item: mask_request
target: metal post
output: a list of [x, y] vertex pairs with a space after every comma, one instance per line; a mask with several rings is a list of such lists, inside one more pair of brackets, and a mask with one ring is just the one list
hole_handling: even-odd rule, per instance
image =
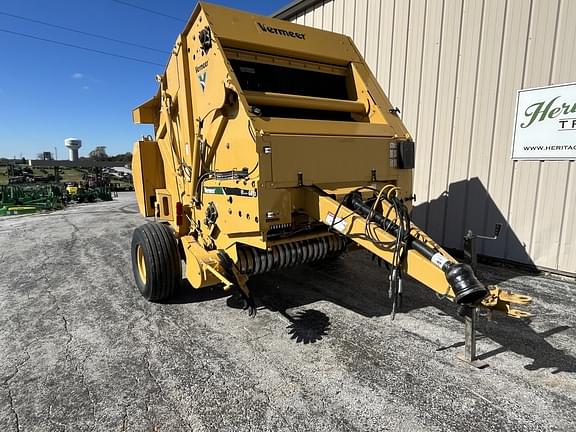
[[476, 336], [477, 308], [469, 308], [464, 318], [465, 330], [465, 341], [464, 352], [457, 353], [457, 358], [477, 368], [484, 368], [488, 366], [488, 364], [477, 359], [476, 350]]
[[465, 349], [464, 354], [466, 359], [470, 362], [476, 360], [476, 333], [475, 329], [477, 316], [475, 308], [474, 310], [470, 315], [465, 317]]

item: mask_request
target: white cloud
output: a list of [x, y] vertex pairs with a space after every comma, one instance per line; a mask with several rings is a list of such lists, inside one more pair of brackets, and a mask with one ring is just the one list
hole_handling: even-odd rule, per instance
[[72, 75], [72, 78], [75, 79], [79, 80], [83, 78], [84, 76], [84, 74], [77, 72]]

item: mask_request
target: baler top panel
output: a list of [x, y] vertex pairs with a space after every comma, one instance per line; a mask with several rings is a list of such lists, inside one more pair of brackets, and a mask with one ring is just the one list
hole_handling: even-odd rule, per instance
[[191, 28], [200, 9], [204, 11], [212, 30], [217, 36], [224, 47], [241, 49], [281, 56], [298, 58], [338, 65], [345, 65], [352, 61], [362, 61], [356, 50], [346, 37], [329, 32], [311, 28], [288, 22], [283, 22], [279, 25], [279, 20], [245, 13], [212, 4], [200, 2], [184, 32], [185, 35]]

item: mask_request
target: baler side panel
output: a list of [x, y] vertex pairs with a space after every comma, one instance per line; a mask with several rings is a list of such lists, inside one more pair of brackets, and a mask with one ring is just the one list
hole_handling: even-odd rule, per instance
[[133, 182], [136, 196], [140, 212], [143, 216], [148, 217], [154, 216], [154, 208], [156, 189], [160, 189], [165, 187], [165, 178], [161, 155], [157, 142], [151, 141], [139, 141], [134, 144], [132, 167]]
[[273, 182], [276, 187], [292, 187], [298, 185], [298, 174], [301, 173], [304, 184], [317, 184], [346, 182], [357, 183], [367, 183], [371, 181], [372, 169], [380, 180], [391, 181], [396, 181], [398, 176], [398, 170], [390, 169], [390, 152], [386, 145], [386, 137], [371, 137], [345, 136], [339, 137], [327, 136], [285, 135], [272, 135], [272, 156]]

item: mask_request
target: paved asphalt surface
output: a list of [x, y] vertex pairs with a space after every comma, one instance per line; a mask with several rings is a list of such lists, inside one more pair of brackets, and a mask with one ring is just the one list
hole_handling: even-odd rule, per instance
[[0, 431], [389, 431], [576, 431], [576, 284], [565, 279], [528, 276], [505, 268], [483, 267], [480, 276], [535, 297], [531, 322], [498, 318], [480, 325], [479, 351], [491, 367], [477, 371], [454, 357], [463, 346], [463, 327], [452, 304], [413, 284], [407, 286], [403, 309], [392, 322], [384, 287], [386, 275], [364, 252], [351, 253], [331, 263], [311, 265], [252, 279], [260, 306], [256, 318], [226, 306], [226, 296], [218, 289], [196, 291], [184, 286], [171, 303], [149, 304], [138, 293], [131, 274], [130, 245], [132, 229], [145, 221], [138, 213], [133, 195], [126, 193], [114, 202], [76, 206], [49, 214], [9, 217], [0, 219]]

